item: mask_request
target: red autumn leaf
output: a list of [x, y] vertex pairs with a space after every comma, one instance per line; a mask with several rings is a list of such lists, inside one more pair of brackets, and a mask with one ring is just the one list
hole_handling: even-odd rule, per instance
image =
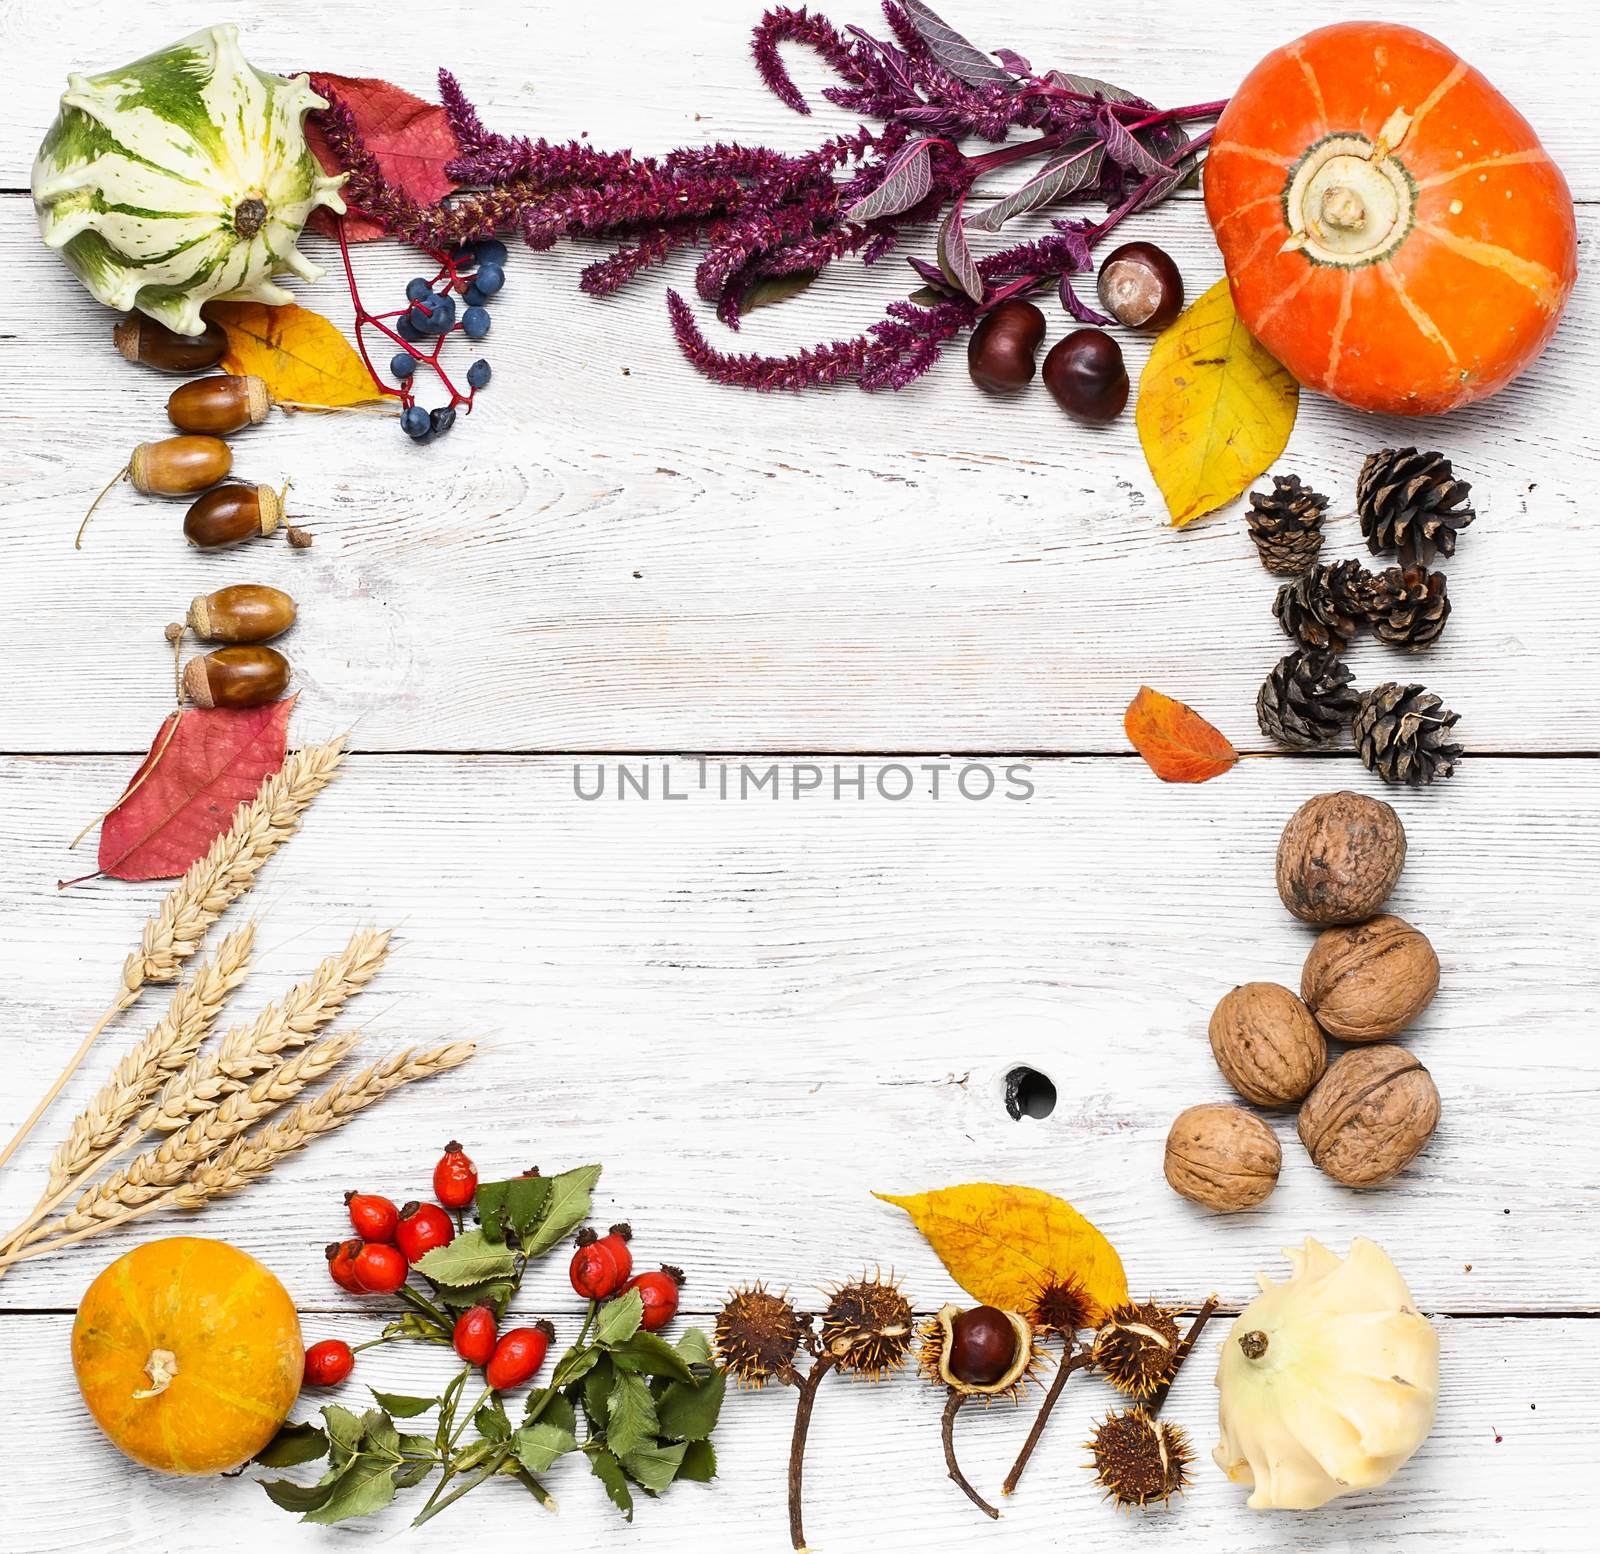
[[262, 782], [281, 768], [285, 757], [287, 726], [294, 698], [251, 709], [189, 708], [166, 719], [122, 800], [103, 820], [98, 859], [101, 873], [128, 881], [177, 877], [227, 829], [238, 806], [254, 797]]
[[1240, 757], [1226, 737], [1184, 703], [1142, 686], [1126, 711], [1124, 723], [1127, 737], [1158, 777], [1167, 782], [1196, 783], [1206, 781], [1230, 769]]
[[[458, 186], [445, 172], [445, 164], [459, 155], [459, 146], [442, 107], [429, 103], [381, 79], [310, 72], [311, 87], [330, 101], [336, 97], [354, 116], [363, 141], [374, 154], [386, 179], [422, 205], [433, 206]], [[326, 172], [335, 176], [343, 170], [313, 115], [305, 123], [306, 140]], [[345, 219], [345, 235], [351, 241], [366, 241], [384, 236], [382, 227], [352, 209]], [[334, 234], [332, 213], [319, 208], [307, 224], [326, 237]]]

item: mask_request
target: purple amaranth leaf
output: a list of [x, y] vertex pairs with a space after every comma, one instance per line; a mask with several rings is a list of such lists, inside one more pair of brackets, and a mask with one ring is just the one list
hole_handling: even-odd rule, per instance
[[967, 223], [969, 229], [996, 233], [1009, 220], [1016, 216], [1067, 198], [1098, 179], [1104, 154], [1103, 145], [1094, 141], [1084, 141], [1051, 160], [1024, 184], [987, 208]]
[[950, 284], [937, 266], [917, 256], [908, 256], [907, 263], [925, 283], [941, 291], [947, 292], [951, 290]]
[[993, 85], [1013, 89], [1015, 84], [1010, 74], [943, 20], [921, 0], [900, 0], [901, 6], [935, 61], [944, 69], [972, 86]]
[[998, 48], [993, 51], [994, 55], [1006, 69], [1019, 76], [1030, 78], [1033, 74], [1033, 69], [1028, 60], [1015, 51], [1008, 48]]
[[1166, 165], [1146, 148], [1129, 129], [1120, 122], [1113, 113], [1105, 112], [1100, 119], [1106, 154], [1114, 163], [1143, 177], [1157, 176], [1168, 171]]
[[963, 217], [964, 197], [956, 201], [942, 223], [937, 240], [937, 256], [945, 281], [980, 304], [984, 295], [984, 284], [967, 242]]
[[1145, 210], [1167, 198], [1178, 186], [1187, 175], [1187, 169], [1165, 171], [1160, 177], [1154, 177], [1149, 188], [1142, 192], [1132, 207], [1133, 211]]
[[896, 215], [919, 203], [930, 191], [932, 184], [930, 154], [933, 142], [923, 138], [906, 143], [886, 164], [882, 179], [877, 186], [841, 213], [846, 220], [865, 221]]
[[1107, 82], [1095, 78], [1052, 69], [1044, 78], [1046, 83], [1087, 98], [1099, 98], [1105, 101], [1141, 108], [1153, 108], [1153, 104], [1131, 92]]
[[1078, 296], [1071, 282], [1072, 271], [1064, 271], [1061, 275], [1059, 285], [1059, 298], [1065, 310], [1079, 323], [1108, 327], [1113, 324], [1114, 320], [1100, 313], [1083, 302]]

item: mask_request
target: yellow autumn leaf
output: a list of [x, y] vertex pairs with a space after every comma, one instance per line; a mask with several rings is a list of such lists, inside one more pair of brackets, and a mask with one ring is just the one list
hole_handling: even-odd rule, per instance
[[1140, 380], [1135, 422], [1147, 461], [1165, 500], [1174, 527], [1180, 527], [1234, 499], [1283, 452], [1296, 418], [1300, 386], [1289, 372], [1256, 341], [1236, 315], [1226, 279], [1207, 290], [1156, 339]]
[[978, 1301], [1028, 1314], [1043, 1288], [1070, 1280], [1079, 1285], [1098, 1309], [1092, 1314], [1096, 1322], [1105, 1311], [1129, 1298], [1126, 1277], [1118, 1253], [1102, 1233], [1070, 1204], [1052, 1194], [1030, 1187], [975, 1183], [904, 1196], [874, 1192], [874, 1196], [906, 1211], [958, 1284]]
[[335, 409], [369, 402], [381, 396], [357, 352], [325, 317], [294, 303], [272, 306], [257, 302], [213, 302], [205, 311], [226, 333], [229, 344], [220, 364], [224, 371], [237, 375], [255, 375], [263, 380], [273, 401]]

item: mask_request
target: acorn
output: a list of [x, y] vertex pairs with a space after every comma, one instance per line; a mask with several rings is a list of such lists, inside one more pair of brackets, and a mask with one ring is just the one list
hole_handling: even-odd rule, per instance
[[220, 548], [258, 537], [271, 536], [278, 527], [283, 515], [283, 497], [271, 487], [240, 483], [229, 483], [206, 493], [192, 504], [185, 515], [183, 532], [191, 544], [204, 549]]
[[1186, 1432], [1179, 1427], [1162, 1424], [1140, 1406], [1113, 1414], [1097, 1425], [1086, 1444], [1097, 1481], [1120, 1508], [1129, 1509], [1163, 1503], [1188, 1486], [1187, 1470], [1195, 1458]]
[[1176, 1313], [1153, 1302], [1126, 1302], [1112, 1309], [1096, 1334], [1091, 1353], [1095, 1365], [1114, 1388], [1134, 1398], [1147, 1399], [1170, 1380], [1177, 1369], [1180, 1338]]
[[822, 1345], [841, 1372], [860, 1374], [873, 1382], [905, 1363], [915, 1336], [914, 1315], [910, 1304], [892, 1279], [864, 1277], [836, 1288], [822, 1314], [820, 1333]]
[[252, 645], [226, 647], [190, 660], [182, 674], [183, 689], [196, 706], [205, 709], [223, 707], [236, 709], [256, 707], [278, 700], [287, 688], [290, 674], [289, 664], [282, 654], [269, 647]]
[[194, 598], [188, 611], [187, 624], [201, 640], [239, 644], [263, 643], [281, 635], [294, 624], [298, 612], [294, 600], [281, 590], [263, 584], [236, 584]]
[[113, 487], [126, 477], [143, 494], [172, 495], [192, 495], [224, 479], [232, 467], [232, 454], [227, 444], [212, 436], [182, 435], [137, 445], [123, 468], [106, 484], [85, 513], [75, 539], [75, 548], [81, 548], [83, 534], [94, 511]]
[[271, 402], [266, 383], [255, 375], [218, 374], [206, 377], [181, 385], [172, 392], [167, 401], [167, 413], [173, 425], [183, 432], [225, 435], [265, 421]]
[[1036, 1351], [1033, 1328], [1023, 1315], [986, 1305], [964, 1309], [948, 1303], [923, 1328], [919, 1363], [926, 1377], [967, 1396], [1017, 1396], [1036, 1363]]
[[786, 1295], [774, 1294], [760, 1282], [733, 1290], [717, 1316], [714, 1335], [717, 1358], [740, 1386], [758, 1389], [790, 1372], [795, 1355], [809, 1328], [809, 1319], [798, 1312]]
[[144, 313], [132, 313], [120, 320], [114, 327], [112, 336], [115, 347], [124, 358], [168, 373], [189, 374], [208, 370], [216, 366], [226, 352], [228, 343], [226, 334], [215, 322], [207, 321], [202, 332], [193, 336], [178, 334]]

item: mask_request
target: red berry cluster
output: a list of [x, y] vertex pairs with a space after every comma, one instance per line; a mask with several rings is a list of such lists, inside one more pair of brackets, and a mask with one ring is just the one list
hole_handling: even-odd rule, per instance
[[626, 1223], [612, 1226], [604, 1237], [587, 1228], [578, 1234], [569, 1274], [574, 1292], [589, 1300], [602, 1301], [630, 1290], [638, 1290], [643, 1308], [641, 1326], [652, 1333], [665, 1327], [677, 1313], [684, 1275], [681, 1269], [668, 1265], [636, 1276], [632, 1274], [631, 1229]]

